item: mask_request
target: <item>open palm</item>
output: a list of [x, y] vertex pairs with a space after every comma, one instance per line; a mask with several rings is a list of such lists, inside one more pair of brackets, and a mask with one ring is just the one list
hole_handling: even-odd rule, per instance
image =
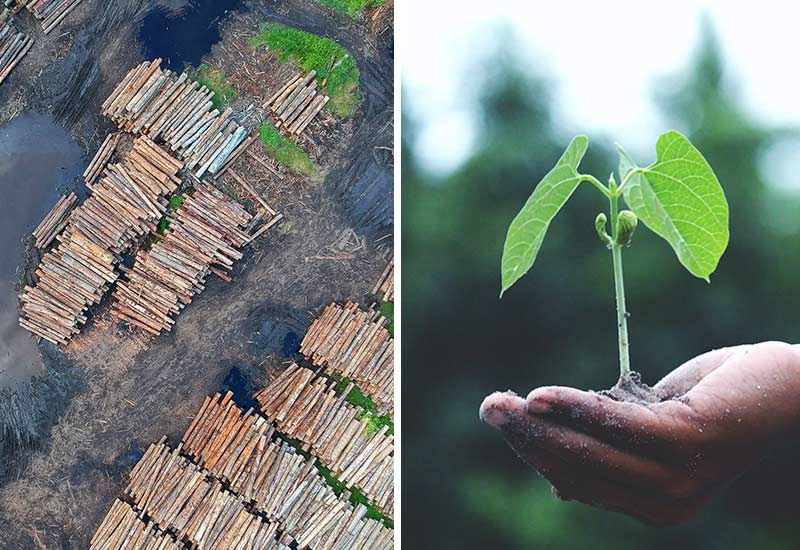
[[510, 392], [492, 394], [485, 399], [480, 410], [481, 418], [500, 431], [519, 456], [547, 478], [559, 497], [625, 513], [653, 525], [671, 525], [687, 520], [723, 485], [748, 469], [768, 452], [770, 445], [800, 422], [800, 347], [774, 341], [715, 350], [697, 357], [674, 370], [654, 387], [660, 401], [650, 404], [622, 402], [600, 394], [564, 387], [543, 387], [532, 390], [525, 399]]

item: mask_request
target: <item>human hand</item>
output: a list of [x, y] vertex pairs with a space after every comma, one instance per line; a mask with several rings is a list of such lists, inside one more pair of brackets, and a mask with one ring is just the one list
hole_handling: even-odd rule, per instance
[[511, 392], [491, 394], [480, 407], [481, 419], [499, 430], [518, 455], [550, 481], [557, 496], [620, 512], [652, 525], [673, 525], [689, 519], [723, 485], [747, 470], [767, 453], [770, 446], [800, 422], [800, 347], [776, 341], [715, 350], [695, 358], [670, 373], [653, 388], [660, 401], [648, 405], [617, 401], [608, 396], [565, 387], [543, 387], [532, 390], [525, 400]]

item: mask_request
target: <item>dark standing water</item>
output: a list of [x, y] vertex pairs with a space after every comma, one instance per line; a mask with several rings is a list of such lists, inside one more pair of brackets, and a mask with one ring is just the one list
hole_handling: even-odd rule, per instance
[[0, 389], [24, 383], [32, 376], [40, 373], [42, 368], [34, 337], [18, 325], [18, 299], [14, 287], [17, 277], [17, 267], [24, 263], [25, 239], [54, 204], [62, 190], [72, 191], [86, 166], [83, 151], [65, 130], [46, 115], [26, 113], [17, 117], [0, 130]]
[[159, 57], [164, 59], [163, 65], [177, 71], [182, 71], [187, 63], [198, 67], [203, 56], [209, 52], [212, 45], [220, 40], [219, 24], [228, 12], [241, 7], [242, 0], [188, 0], [179, 3], [179, 7], [171, 9], [159, 7], [152, 10], [144, 18], [140, 28], [139, 39], [143, 45], [145, 57], [150, 60]]

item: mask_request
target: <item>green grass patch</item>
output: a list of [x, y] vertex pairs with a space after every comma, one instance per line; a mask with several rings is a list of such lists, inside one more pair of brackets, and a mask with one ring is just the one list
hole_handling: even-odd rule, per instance
[[185, 200], [185, 195], [179, 194], [174, 196], [169, 199], [169, 209], [174, 211], [181, 207]]
[[354, 59], [340, 46], [335, 41], [308, 33], [277, 23], [266, 23], [261, 25], [261, 32], [253, 37], [250, 42], [253, 47], [265, 47], [277, 51], [281, 62], [292, 61], [297, 67], [306, 72], [316, 70], [321, 89], [331, 98], [326, 107], [333, 113], [344, 118], [351, 116], [362, 101], [363, 95], [359, 87], [360, 72]]
[[366, 8], [377, 7], [385, 3], [385, 0], [319, 0], [321, 4], [326, 6], [339, 13], [345, 14], [353, 18], [354, 18]]
[[281, 165], [294, 172], [308, 176], [312, 176], [316, 174], [316, 167], [304, 150], [291, 140], [282, 135], [273, 125], [266, 123], [260, 127], [259, 136], [269, 153], [274, 156], [275, 160]]
[[159, 234], [164, 235], [169, 227], [170, 225], [168, 218], [164, 215], [159, 221], [157, 226], [157, 230]]
[[[367, 418], [367, 434], [371, 434], [377, 432], [384, 426], [388, 427], [388, 434], [394, 435], [394, 428], [392, 419], [388, 412], [383, 415], [378, 414], [378, 408], [374, 401], [368, 396], [362, 392], [355, 383], [345, 400], [345, 401], [363, 410], [359, 418]], [[335, 381], [335, 390], [340, 396], [352, 381], [352, 380], [339, 374], [334, 374], [330, 377]]]
[[394, 302], [382, 302], [380, 309], [382, 315], [389, 320], [389, 324], [386, 327], [390, 335], [394, 338]]
[[224, 71], [212, 69], [205, 65], [201, 65], [199, 68], [189, 70], [189, 76], [215, 93], [211, 100], [215, 109], [222, 111], [226, 105], [234, 101], [238, 98], [238, 92], [226, 84]]

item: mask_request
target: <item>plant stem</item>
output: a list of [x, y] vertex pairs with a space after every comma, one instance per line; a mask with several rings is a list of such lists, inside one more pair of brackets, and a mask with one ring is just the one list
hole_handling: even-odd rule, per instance
[[622, 260], [622, 247], [617, 242], [617, 227], [619, 191], [612, 181], [610, 204], [613, 241], [611, 247], [613, 262], [615, 286], [617, 315], [620, 370], [620, 381], [630, 381], [631, 376], [627, 324], [627, 314], [625, 300]]

